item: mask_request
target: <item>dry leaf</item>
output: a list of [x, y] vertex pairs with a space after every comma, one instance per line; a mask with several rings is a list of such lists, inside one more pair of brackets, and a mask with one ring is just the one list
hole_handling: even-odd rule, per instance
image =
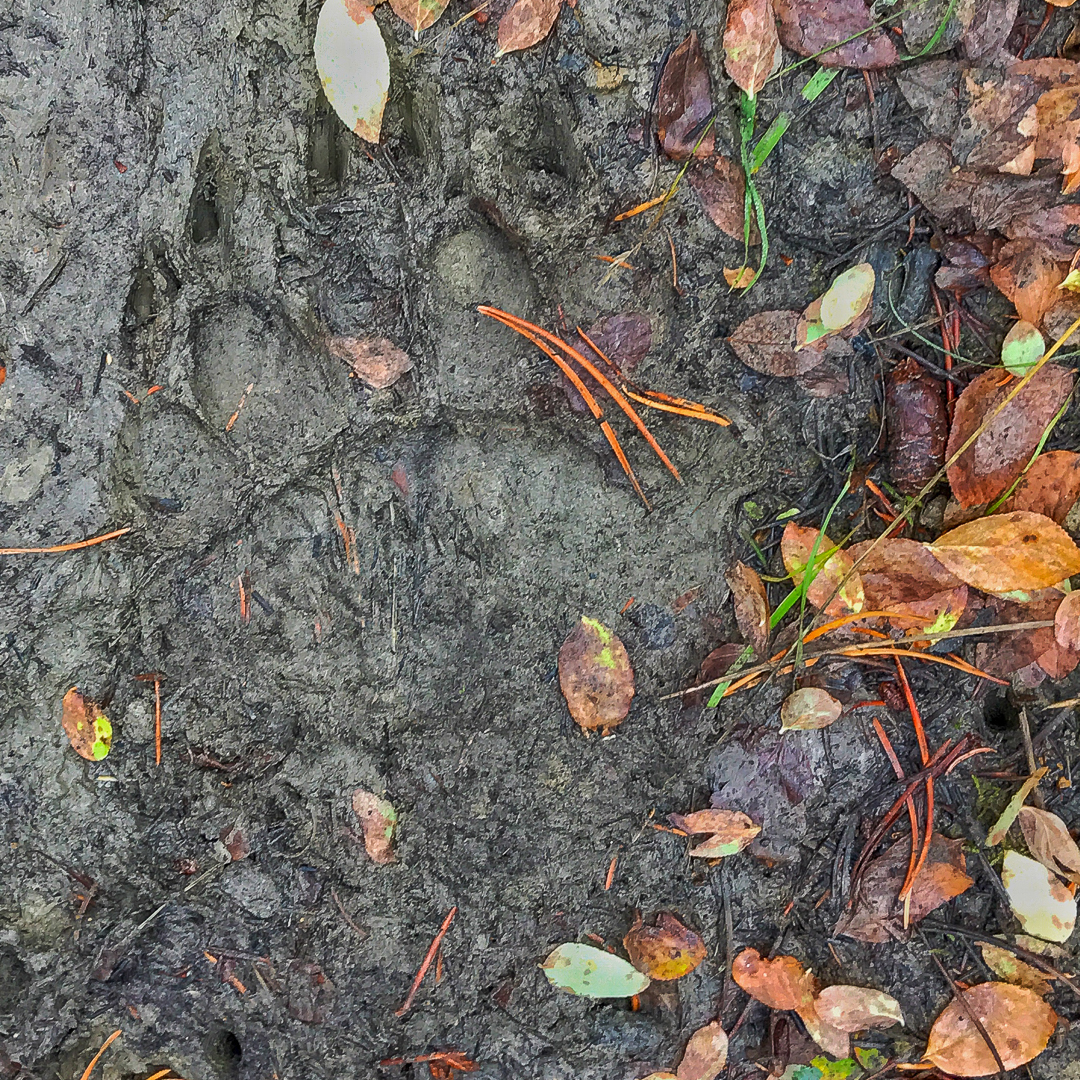
[[[1031, 990], [1001, 982], [979, 984], [962, 992], [969, 1010], [977, 1016], [997, 1051], [1006, 1070], [1014, 1069], [1030, 1061], [1044, 1050], [1057, 1024], [1057, 1016], [1053, 1009]], [[998, 1066], [982, 1035], [968, 1017], [968, 1012], [956, 1001], [952, 1001], [936, 1019], [930, 1033], [925, 1057], [945, 1073], [962, 1077], [978, 1077], [998, 1074]]]
[[916, 360], [906, 357], [897, 362], [887, 374], [885, 384], [889, 468], [894, 484], [904, 495], [916, 495], [930, 482], [945, 461], [949, 425], [944, 386], [940, 381], [927, 374]]
[[710, 156], [714, 148], [715, 138], [712, 128], [703, 136], [705, 124], [713, 111], [710, 77], [707, 62], [696, 32], [692, 33], [673, 51], [664, 67], [659, 84], [657, 104], [657, 132], [663, 151], [674, 160], [684, 160], [694, 153], [703, 158]]
[[1080, 453], [1064, 450], [1058, 450], [1041, 454], [1022, 477], [1013, 493], [1002, 506], [1002, 512], [1025, 510], [1045, 515], [1063, 526], [1069, 512], [1080, 496]]
[[723, 45], [725, 50], [725, 69], [732, 79], [751, 99], [761, 90], [768, 78], [780, 63], [782, 52], [777, 32], [772, 0], [732, 0], [728, 5]]
[[1020, 318], [1035, 325], [1040, 325], [1045, 314], [1059, 298], [1058, 287], [1067, 275], [1067, 264], [1056, 258], [1043, 242], [1033, 239], [1021, 239], [1008, 242], [1001, 250], [999, 262], [990, 269], [990, 277], [994, 284], [1015, 306]]
[[[741, 241], [744, 234], [744, 205], [745, 183], [743, 172], [740, 166], [723, 155], [717, 155], [710, 164], [696, 164], [687, 174], [691, 185], [697, 193], [707, 215], [719, 229], [727, 235]], [[751, 236], [751, 242], [756, 242], [756, 227]], [[739, 288], [729, 277], [728, 284]]]
[[392, 846], [398, 818], [396, 811], [389, 802], [368, 791], [357, 789], [353, 793], [352, 806], [361, 823], [366, 851], [372, 861], [378, 864], [390, 864], [397, 861]]
[[1029, 592], [1055, 585], [1080, 571], [1080, 550], [1064, 530], [1045, 516], [1024, 511], [978, 518], [951, 531], [929, 545], [934, 556], [966, 584], [990, 593], [1007, 593], [1017, 590]]
[[744, 849], [761, 831], [761, 826], [754, 824], [748, 815], [740, 812], [720, 809], [708, 809], [685, 815], [671, 814], [668, 819], [674, 826], [691, 835], [707, 834], [709, 838], [688, 852], [692, 857], [720, 858], [736, 854]]
[[554, 25], [561, 7], [561, 0], [517, 0], [501, 18], [498, 29], [498, 49], [495, 55], [496, 59], [507, 53], [527, 49], [543, 41]]
[[1024, 806], [1019, 813], [1019, 822], [1024, 839], [1033, 857], [1046, 867], [1070, 881], [1080, 884], [1080, 850], [1062, 819], [1055, 814], [1038, 808]]
[[756, 949], [746, 948], [735, 958], [732, 965], [732, 976], [737, 985], [752, 997], [773, 1009], [782, 1010], [793, 1010], [804, 1009], [812, 1004], [817, 987], [815, 979], [796, 958], [784, 955], [771, 959], [762, 958]]
[[755, 273], [753, 268], [745, 265], [737, 268], [723, 268], [723, 274], [726, 281], [732, 289], [741, 289], [749, 287], [754, 279]]
[[[833, 550], [835, 546], [826, 534], [822, 534], [818, 543], [819, 531], [790, 522], [785, 528], [781, 541], [781, 552], [785, 568], [796, 586], [801, 585], [816, 542], [817, 548], [814, 558], [816, 573], [807, 591], [807, 600], [820, 609], [829, 599], [840, 582], [847, 578], [846, 582], [825, 609], [825, 613], [833, 618], [856, 613], [864, 609], [864, 592], [858, 572], [851, 573], [854, 562], [849, 554], [841, 550]], [[823, 563], [821, 557], [832, 552]]]
[[899, 56], [891, 39], [878, 28], [871, 29], [874, 20], [869, 6], [862, 0], [774, 0], [775, 13], [780, 22], [779, 37], [782, 44], [803, 56], [814, 56], [822, 66], [855, 68], [873, 70], [890, 67], [898, 62]]
[[985, 842], [988, 847], [996, 846], [1004, 839], [1029, 795], [1036, 788], [1048, 771], [1048, 768], [1044, 766], [1028, 777], [1009, 801], [992, 828], [989, 831]]
[[802, 374], [819, 365], [824, 357], [819, 351], [810, 349], [796, 350], [796, 330], [801, 314], [794, 311], [766, 311], [751, 316], [738, 326], [727, 340], [740, 360], [749, 367], [763, 374], [788, 377]]
[[[1060, 651], [1064, 659], [1064, 650], [1059, 650], [1055, 640], [1053, 627], [994, 634], [990, 639], [976, 646], [976, 664], [990, 673], [1003, 677], [1028, 667], [1045, 654]], [[1029, 594], [1030, 600], [1024, 603], [993, 597], [986, 598], [984, 604], [992, 624], [1012, 624], [1031, 621], [1053, 620], [1061, 599], [1061, 593], [1053, 588]]]
[[1015, 851], [1007, 851], [1004, 857], [1001, 879], [1007, 893], [1012, 911], [1025, 932], [1048, 941], [1061, 942], [1068, 940], [1076, 925], [1077, 903], [1072, 894], [1051, 871], [1042, 864]]
[[606, 735], [626, 717], [634, 694], [634, 674], [625, 647], [615, 634], [596, 620], [585, 616], [561, 647], [558, 658], [560, 685], [572, 717], [587, 733], [598, 729]]
[[847, 1058], [850, 1053], [850, 1035], [827, 1021], [818, 1011], [815, 1001], [797, 1011], [813, 1041], [827, 1053], [837, 1058]]
[[715, 1080], [724, 1069], [727, 1063], [728, 1039], [719, 1019], [695, 1031], [690, 1038], [677, 1071], [677, 1080]]
[[1061, 648], [1075, 652], [1080, 650], [1080, 591], [1073, 591], [1065, 595], [1054, 616], [1055, 625], [1054, 629], [1056, 642]]
[[973, 59], [996, 54], [1004, 44], [1016, 20], [1020, 0], [977, 0], [974, 12], [961, 37], [961, 44], [966, 57]]
[[[961, 506], [965, 508], [990, 502], [1003, 494], [1020, 475], [1035, 451], [1048, 425], [1067, 398], [1073, 387], [1073, 374], [1056, 364], [1048, 363], [1035, 374], [1027, 385], [990, 422], [986, 429], [948, 470], [949, 483]], [[1001, 369], [995, 368], [983, 372], [966, 387], [957, 402], [947, 449], [951, 459], [1016, 386], [1016, 380]]]
[[885, 1028], [898, 1024], [904, 1024], [901, 1008], [895, 998], [881, 991], [857, 986], [839, 985], [824, 988], [815, 999], [815, 1008], [822, 1020], [841, 1031], [854, 1033], [871, 1028]]
[[672, 914], [664, 912], [655, 917], [654, 925], [644, 924], [639, 914], [624, 938], [623, 943], [631, 964], [652, 979], [661, 981], [678, 979], [696, 968], [708, 953], [701, 937]]
[[97, 704], [83, 697], [76, 687], [71, 687], [64, 697], [62, 707], [62, 726], [74, 750], [83, 758], [93, 761], [100, 761], [107, 756], [111, 747], [112, 725]]
[[781, 732], [796, 730], [815, 730], [829, 726], [838, 719], [842, 711], [842, 704], [825, 690], [815, 687], [805, 687], [795, 691], [786, 698], [781, 708]]
[[390, 0], [390, 7], [416, 34], [429, 27], [440, 18], [450, 0]]
[[769, 632], [770, 608], [765, 588], [757, 572], [742, 562], [736, 562], [727, 573], [726, 580], [732, 592], [736, 621], [744, 637], [758, 654], [764, 654], [767, 648]]
[[385, 338], [373, 336], [360, 338], [339, 336], [330, 338], [327, 343], [331, 354], [349, 364], [355, 374], [373, 389], [385, 389], [392, 385], [404, 374], [412, 369], [413, 365], [407, 354]]
[[1024, 962], [1009, 950], [987, 943], [982, 943], [980, 947], [984, 962], [1002, 981], [1027, 988], [1044, 997], [1052, 990], [1051, 978], [1038, 969]]

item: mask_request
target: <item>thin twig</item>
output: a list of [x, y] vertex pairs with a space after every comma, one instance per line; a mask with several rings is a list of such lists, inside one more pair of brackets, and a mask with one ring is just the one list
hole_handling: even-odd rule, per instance
[[330, 893], [343, 918], [346, 922], [362, 939], [369, 937], [368, 932], [358, 925], [345, 909], [334, 888], [331, 887]]

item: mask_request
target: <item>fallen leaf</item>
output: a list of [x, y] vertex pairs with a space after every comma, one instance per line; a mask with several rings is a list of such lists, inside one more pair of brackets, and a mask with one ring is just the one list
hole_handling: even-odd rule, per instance
[[[639, 312], [609, 314], [600, 318], [587, 329], [586, 335], [625, 376], [631, 375], [652, 347], [652, 327], [648, 316]], [[554, 378], [566, 395], [571, 407], [581, 415], [591, 414], [591, 410], [574, 384], [560, 371]], [[607, 366], [585, 341], [579, 340], [574, 346], [603, 371]], [[603, 391], [594, 378], [585, 370], [579, 376], [594, 396], [603, 397]]]
[[740, 360], [749, 367], [763, 374], [787, 377], [803, 374], [820, 364], [823, 358], [821, 353], [815, 350], [805, 349], [796, 351], [795, 333], [801, 314], [794, 311], [766, 311], [751, 316], [739, 325], [727, 340]]
[[[725, 156], [717, 155], [710, 164], [698, 164], [689, 170], [688, 179], [698, 196], [707, 215], [720, 230], [730, 237], [742, 241], [744, 234], [744, 207], [745, 181], [742, 168]], [[751, 235], [751, 242], [757, 242], [756, 226]], [[729, 277], [728, 284], [740, 288]]]
[[817, 1045], [827, 1053], [837, 1058], [848, 1059], [850, 1052], [850, 1034], [831, 1024], [821, 1016], [817, 1010], [815, 1000], [808, 1005], [796, 1010], [803, 1022], [810, 1036]]
[[821, 298], [819, 319], [824, 328], [830, 332], [839, 331], [849, 326], [865, 312], [872, 300], [875, 281], [875, 271], [869, 263], [863, 262], [852, 267], [838, 275]]
[[[816, 573], [807, 591], [807, 599], [816, 607], [820, 608], [828, 602], [825, 613], [833, 617], [857, 613], [864, 608], [864, 595], [861, 580], [857, 572], [852, 573], [853, 561], [849, 554], [841, 550], [833, 550], [835, 546], [826, 534], [821, 534], [815, 557]], [[815, 544], [818, 540], [818, 530], [789, 522], [781, 538], [781, 552], [784, 565], [796, 586], [802, 583]], [[829, 600], [836, 588], [847, 577], [846, 582], [830, 603]], [[828, 558], [822, 562], [822, 557], [829, 553]]]
[[1062, 648], [1072, 651], [1080, 651], [1080, 591], [1073, 591], [1065, 595], [1055, 614], [1055, 639]]
[[752, 98], [762, 89], [768, 78], [780, 64], [782, 52], [777, 32], [772, 0], [732, 0], [728, 5], [723, 45], [725, 50], [725, 69], [736, 85]]
[[744, 265], [737, 268], [723, 268], [723, 274], [726, 281], [732, 289], [741, 289], [749, 287], [754, 279], [755, 273], [754, 268]]
[[392, 385], [404, 374], [412, 369], [413, 365], [407, 354], [386, 338], [374, 336], [357, 338], [340, 336], [329, 338], [327, 344], [331, 354], [349, 364], [356, 375], [373, 389], [385, 389]]
[[224, 827], [219, 834], [219, 839], [229, 857], [233, 861], [238, 861], [250, 855], [250, 844], [248, 838], [239, 826]]
[[1065, 530], [1045, 516], [1024, 511], [978, 518], [949, 532], [930, 545], [933, 555], [966, 584], [990, 593], [1007, 593], [1017, 590], [1029, 592], [1055, 585], [1080, 571], [1080, 551]]
[[720, 858], [736, 854], [744, 849], [761, 831], [761, 826], [755, 825], [749, 816], [741, 812], [721, 809], [708, 809], [685, 815], [671, 814], [668, 821], [690, 835], [706, 834], [709, 838], [688, 851], [691, 857]]
[[314, 52], [317, 68], [326, 98], [348, 128], [366, 141], [377, 144], [390, 84], [389, 60], [384, 41], [372, 11], [359, 0], [326, 0], [319, 14], [314, 43]]
[[905, 357], [892, 366], [885, 379], [887, 443], [890, 474], [896, 487], [905, 495], [916, 495], [931, 481], [945, 461], [949, 426], [944, 385], [928, 374], [916, 360]]
[[755, 999], [776, 1010], [796, 1010], [805, 1008], [812, 1004], [817, 987], [815, 979], [795, 957], [783, 955], [772, 959], [762, 958], [756, 949], [746, 948], [735, 958], [732, 965], [732, 976], [737, 985]]
[[[905, 838], [890, 846], [884, 853], [869, 864], [859, 880], [852, 907], [841, 916], [834, 933], [877, 944], [903, 935], [902, 906], [897, 898], [908, 871], [911, 839]], [[970, 888], [975, 882], [968, 876], [961, 841], [948, 839], [934, 832], [927, 859], [912, 888], [909, 915], [909, 924], [917, 923], [938, 907]]]
[[444, 12], [449, 0], [390, 0], [390, 7], [416, 34], [429, 27], [440, 18]]
[[495, 55], [496, 59], [507, 53], [527, 49], [544, 40], [554, 25], [561, 7], [561, 0], [517, 0], [501, 18], [498, 29], [498, 48]]
[[398, 819], [398, 815], [392, 804], [372, 793], [362, 789], [356, 789], [353, 794], [352, 805], [361, 823], [367, 855], [376, 863], [382, 865], [390, 864], [397, 861], [393, 849], [393, 841]]
[[[714, 649], [704, 658], [699, 669], [697, 683], [702, 684], [708, 683], [723, 676], [739, 658], [746, 648], [742, 643], [727, 643]], [[684, 694], [683, 699], [684, 708], [701, 705], [712, 692], [712, 688]]]
[[996, 54], [1004, 44], [1016, 20], [1020, 0], [977, 0], [973, 14], [961, 37], [961, 44], [966, 58], [975, 59]]
[[623, 943], [632, 964], [652, 979], [663, 981], [678, 979], [696, 968], [708, 953], [701, 937], [670, 913], [662, 912], [654, 919], [654, 925], [644, 924], [639, 914], [624, 938]]
[[[1018, 479], [1034, 453], [1047, 427], [1073, 389], [1073, 375], [1056, 364], [1046, 363], [1028, 383], [991, 421], [975, 441], [948, 469], [948, 479], [953, 492], [962, 508], [988, 503], [1001, 495]], [[1015, 387], [1015, 380], [1000, 369], [989, 369], [978, 376], [965, 388], [957, 401], [947, 448], [948, 457], [952, 458]]]
[[661, 146], [667, 156], [678, 161], [684, 160], [694, 153], [703, 158], [710, 156], [714, 148], [715, 138], [712, 128], [703, 136], [705, 124], [712, 113], [711, 84], [707, 62], [696, 32], [692, 31], [686, 39], [673, 51], [663, 69], [659, 83], [657, 103], [657, 131]]
[[1055, 814], [1038, 808], [1025, 806], [1019, 811], [1019, 822], [1024, 839], [1033, 857], [1044, 866], [1070, 881], [1080, 884], [1080, 851], [1063, 820]]
[[728, 1038], [719, 1019], [697, 1030], [690, 1038], [677, 1071], [677, 1080], [716, 1080], [727, 1064]]
[[815, 730], [829, 726], [838, 719], [842, 711], [842, 704], [825, 690], [814, 687], [806, 687], [795, 691], [785, 699], [781, 708], [781, 732], [796, 730]]
[[[1026, 668], [1044, 655], [1058, 649], [1052, 627], [994, 634], [989, 640], [979, 643], [976, 648], [976, 664], [991, 674], [1003, 677]], [[993, 625], [1009, 625], [1022, 622], [1053, 620], [1062, 594], [1055, 589], [1047, 589], [1028, 594], [1030, 599], [1025, 603], [993, 597], [985, 598], [984, 604]]]
[[905, 1024], [901, 1008], [895, 998], [881, 991], [869, 988], [845, 985], [825, 987], [818, 995], [814, 1003], [818, 1015], [831, 1026], [848, 1033], [854, 1033], [871, 1028], [885, 1028], [898, 1024]]
[[650, 979], [625, 960], [604, 950], [588, 945], [570, 942], [556, 947], [547, 957], [541, 966], [550, 983], [557, 988], [582, 997], [593, 998], [615, 998], [630, 997], [640, 993], [650, 984]]
[[981, 943], [980, 947], [983, 959], [992, 972], [1003, 981], [1032, 990], [1041, 997], [1045, 997], [1052, 989], [1051, 978], [1038, 969], [1022, 961], [1012, 952], [1004, 948], [987, 943]]
[[742, 562], [736, 562], [724, 577], [732, 593], [736, 622], [744, 637], [758, 654], [764, 654], [767, 648], [769, 634], [770, 606], [765, 588], [758, 573]]
[[925, 1057], [944, 1072], [954, 1076], [973, 1077], [996, 1075], [1000, 1070], [982, 1035], [969, 1018], [968, 1009], [978, 1018], [997, 1051], [1006, 1070], [1014, 1069], [1032, 1060], [1045, 1049], [1057, 1023], [1057, 1014], [1032, 990], [1002, 982], [989, 982], [962, 991], [968, 1010], [954, 1000], [939, 1014], [931, 1030]]
[[105, 758], [110, 751], [112, 738], [112, 725], [98, 705], [82, 696], [77, 688], [73, 687], [68, 690], [63, 699], [62, 726], [74, 750], [83, 758], [93, 761], [99, 761]]
[[634, 694], [634, 674], [625, 647], [615, 634], [596, 620], [584, 616], [561, 647], [558, 658], [560, 685], [572, 717], [587, 733], [598, 729], [606, 735], [626, 717]]
[[999, 262], [990, 269], [990, 277], [995, 286], [1014, 304], [1021, 319], [1036, 325], [1041, 324], [1044, 316], [1059, 298], [1058, 287], [1066, 278], [1067, 266], [1048, 251], [1042, 242], [1034, 239], [1022, 239], [1008, 242], [1001, 250]]
[[774, 7], [779, 23], [779, 37], [782, 44], [802, 56], [814, 56], [822, 66], [875, 70], [889, 67], [899, 62], [899, 55], [891, 39], [879, 29], [872, 29], [873, 15], [865, 0], [774, 0]]
[[1013, 912], [1025, 932], [1048, 941], [1065, 942], [1071, 935], [1076, 923], [1077, 903], [1074, 897], [1055, 875], [1042, 864], [1015, 851], [1006, 851], [1001, 876]]
[[1045, 343], [1042, 335], [1036, 326], [1021, 319], [1007, 333], [1002, 344], [1001, 357], [1003, 367], [1013, 375], [1021, 379], [1027, 372], [1041, 357], [1045, 351]]
[[1036, 770], [1022, 785], [1012, 797], [987, 835], [986, 846], [995, 846], [1002, 842], [1018, 815], [1027, 797], [1038, 785], [1049, 770], [1045, 766]]
[[1041, 454], [1022, 477], [1013, 493], [1002, 506], [1002, 512], [1022, 510], [1043, 514], [1063, 526], [1070, 511], [1080, 496], [1080, 454], [1072, 451], [1060, 450]]

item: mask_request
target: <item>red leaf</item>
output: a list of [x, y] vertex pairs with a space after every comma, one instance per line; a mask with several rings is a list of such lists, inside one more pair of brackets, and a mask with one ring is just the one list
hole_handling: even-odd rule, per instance
[[701, 142], [697, 149], [698, 156], [707, 157], [713, 153], [715, 140], [712, 128], [702, 137], [705, 123], [713, 110], [710, 75], [705, 57], [696, 33], [692, 31], [688, 37], [673, 51], [663, 69], [658, 90], [658, 134], [663, 151], [673, 160], [684, 160], [692, 155], [700, 137]]
[[890, 67], [898, 62], [899, 55], [891, 39], [879, 29], [870, 30], [873, 20], [872, 12], [864, 0], [774, 0], [774, 7], [780, 23], [779, 37], [782, 44], [803, 56], [815, 55], [833, 45], [837, 47], [816, 58], [822, 66], [845, 67], [873, 70]]
[[725, 51], [725, 67], [732, 80], [750, 97], [754, 97], [763, 87], [770, 74], [777, 68], [782, 55], [771, 0], [729, 0], [723, 44]]

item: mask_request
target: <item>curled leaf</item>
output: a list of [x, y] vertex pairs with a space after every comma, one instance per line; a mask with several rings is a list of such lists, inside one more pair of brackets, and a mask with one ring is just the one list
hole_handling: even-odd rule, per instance
[[623, 943], [632, 964], [652, 979], [664, 981], [678, 979], [696, 968], [708, 953], [701, 937], [670, 913], [663, 912], [656, 917], [654, 925], [646, 925], [638, 914]]
[[1014, 851], [1006, 851], [1001, 876], [1013, 912], [1025, 932], [1047, 941], [1064, 942], [1070, 937], [1075, 926], [1077, 907], [1076, 899], [1045, 866]]
[[781, 732], [796, 730], [815, 730], [829, 726], [838, 719], [842, 711], [842, 704], [825, 690], [814, 687], [806, 687], [795, 691], [786, 698], [781, 708]]
[[641, 993], [650, 983], [650, 979], [622, 958], [593, 946], [571, 942], [558, 946], [547, 957], [541, 966], [551, 985], [575, 995], [590, 998], [612, 998], [629, 997]]
[[884, 1028], [904, 1023], [901, 1007], [895, 998], [881, 991], [869, 988], [845, 985], [828, 986], [820, 992], [815, 1000], [815, 1008], [823, 1020], [844, 1032], [853, 1033], [870, 1028]]
[[82, 757], [88, 760], [99, 761], [107, 756], [111, 747], [112, 725], [99, 706], [85, 697], [73, 686], [64, 696], [63, 702], [62, 725], [74, 750]]
[[731, 856], [743, 850], [761, 831], [761, 826], [755, 825], [746, 813], [721, 809], [707, 809], [686, 815], [670, 814], [669, 822], [691, 835], [707, 834], [708, 838], [689, 851], [691, 857], [717, 858]]
[[782, 1010], [796, 1010], [803, 1009], [812, 1004], [817, 986], [815, 979], [796, 958], [784, 955], [771, 959], [762, 958], [756, 949], [746, 948], [735, 958], [732, 965], [732, 976], [737, 985], [752, 997], [773, 1009]]
[[949, 429], [944, 384], [929, 375], [915, 359], [906, 356], [894, 365], [886, 377], [885, 388], [889, 470], [895, 485], [905, 495], [916, 495], [930, 482], [944, 462]]
[[367, 855], [377, 864], [390, 864], [397, 861], [393, 849], [393, 841], [398, 819], [398, 815], [392, 804], [376, 795], [363, 789], [356, 789], [353, 794], [352, 805], [361, 823]]
[[1063, 820], [1055, 814], [1038, 808], [1024, 806], [1019, 813], [1019, 822], [1024, 839], [1032, 855], [1044, 866], [1070, 881], [1080, 883], [1080, 851]]
[[558, 659], [560, 685], [572, 717], [588, 734], [595, 729], [606, 735], [626, 717], [634, 694], [634, 674], [625, 648], [615, 633], [596, 620], [583, 616], [578, 625], [561, 647]]
[[770, 607], [765, 587], [758, 573], [742, 562], [736, 562], [727, 573], [726, 580], [732, 592], [736, 621], [744, 637], [757, 653], [763, 654], [767, 648], [769, 631]]

